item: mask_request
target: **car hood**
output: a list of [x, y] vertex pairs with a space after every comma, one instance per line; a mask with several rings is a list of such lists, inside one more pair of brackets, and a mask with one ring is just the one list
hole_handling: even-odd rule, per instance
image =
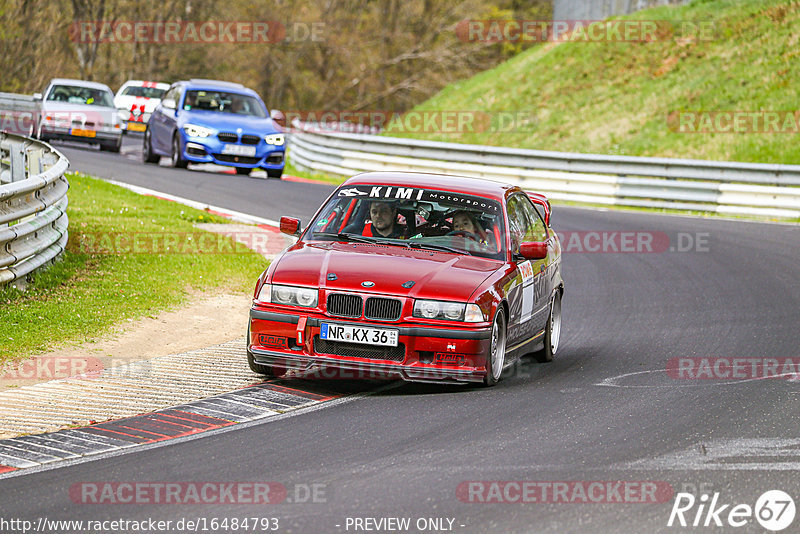
[[[289, 248], [272, 268], [271, 283], [317, 287], [336, 290], [459, 301], [466, 301], [492, 273], [503, 265], [497, 260], [433, 251], [408, 249], [395, 246], [354, 243], [301, 243]], [[366, 281], [374, 282], [375, 286], [366, 288], [361, 284]], [[404, 288], [403, 284], [411, 281], [415, 282], [411, 288]], [[327, 278], [332, 274], [336, 275], [335, 281]]]
[[273, 133], [280, 133], [270, 117], [262, 118], [258, 117], [208, 111], [191, 111], [185, 110], [180, 112], [181, 115], [180, 120], [181, 125], [189, 123], [199, 126], [208, 127], [220, 131], [234, 131], [240, 127], [246, 133], [253, 133], [257, 135], [261, 135]]

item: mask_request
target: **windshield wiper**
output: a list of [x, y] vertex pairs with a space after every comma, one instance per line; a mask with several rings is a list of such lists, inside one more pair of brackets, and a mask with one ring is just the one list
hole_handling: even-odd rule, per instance
[[456, 248], [443, 245], [426, 243], [413, 242], [404, 243], [410, 248], [432, 250], [436, 250], [456, 253], [457, 254], [461, 254], [472, 255], [472, 253], [466, 250]]
[[314, 236], [331, 237], [344, 241], [352, 242], [375, 243], [379, 241], [374, 238], [359, 235], [355, 234], [345, 233], [317, 232], [312, 233]]

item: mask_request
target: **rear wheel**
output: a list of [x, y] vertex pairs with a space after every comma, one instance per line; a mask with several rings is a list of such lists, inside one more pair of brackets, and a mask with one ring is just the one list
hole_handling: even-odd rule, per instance
[[180, 141], [177, 132], [173, 137], [172, 149], [171, 162], [173, 167], [178, 168], [185, 168], [188, 166], [188, 162], [182, 156], [180, 148]]
[[143, 161], [146, 163], [158, 163], [160, 159], [158, 155], [153, 153], [152, 147], [152, 143], [150, 131], [149, 129], [145, 131], [143, 145]]
[[235, 168], [237, 176], [238, 175], [250, 175], [250, 174], [252, 170], [251, 168], [247, 168], [237, 167]]
[[559, 346], [561, 329], [561, 296], [560, 291], [556, 290], [552, 296], [550, 306], [550, 313], [546, 327], [543, 342], [545, 347], [534, 354], [537, 361], [543, 363], [552, 361], [556, 354]]
[[268, 178], [272, 178], [279, 179], [282, 177], [283, 169], [266, 169], [267, 174]]
[[489, 351], [486, 362], [486, 375], [484, 379], [484, 385], [490, 387], [495, 385], [500, 380], [505, 363], [506, 335], [506, 321], [504, 309], [498, 306], [494, 319], [491, 334], [491, 338]]

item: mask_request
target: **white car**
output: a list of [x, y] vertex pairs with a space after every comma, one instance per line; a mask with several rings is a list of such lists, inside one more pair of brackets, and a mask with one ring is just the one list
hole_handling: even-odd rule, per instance
[[163, 96], [170, 86], [165, 83], [136, 80], [129, 80], [122, 85], [114, 98], [114, 103], [122, 120], [122, 126], [123, 132], [144, 132], [151, 114], [161, 101]]
[[116, 152], [120, 151], [122, 137], [120, 120], [113, 101], [114, 95], [109, 87], [100, 83], [80, 80], [56, 78], [50, 81], [42, 99], [40, 117], [38, 122], [37, 137], [45, 142], [54, 139], [76, 141], [99, 144], [101, 149]]

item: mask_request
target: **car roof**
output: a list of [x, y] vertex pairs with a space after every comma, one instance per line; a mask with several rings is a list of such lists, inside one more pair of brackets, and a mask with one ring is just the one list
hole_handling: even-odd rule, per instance
[[84, 80], [61, 78], [55, 78], [50, 80], [50, 85], [67, 85], [83, 87], [97, 89], [102, 89], [107, 90], [113, 92], [107, 85], [97, 82], [88, 81]]
[[341, 187], [356, 185], [386, 185], [423, 188], [430, 188], [448, 190], [460, 193], [502, 199], [508, 191], [519, 189], [514, 185], [497, 181], [479, 178], [454, 175], [412, 172], [391, 172], [379, 171], [359, 174], [350, 178], [343, 183]]
[[143, 86], [146, 84], [154, 84], [158, 88], [169, 88], [170, 84], [163, 82], [156, 82], [145, 80], [127, 80], [120, 88], [131, 86]]
[[194, 90], [198, 89], [217, 90], [225, 90], [247, 94], [257, 95], [257, 93], [241, 84], [237, 83], [217, 80], [203, 79], [191, 79], [191, 80], [180, 82], [185, 85], [188, 89]]

